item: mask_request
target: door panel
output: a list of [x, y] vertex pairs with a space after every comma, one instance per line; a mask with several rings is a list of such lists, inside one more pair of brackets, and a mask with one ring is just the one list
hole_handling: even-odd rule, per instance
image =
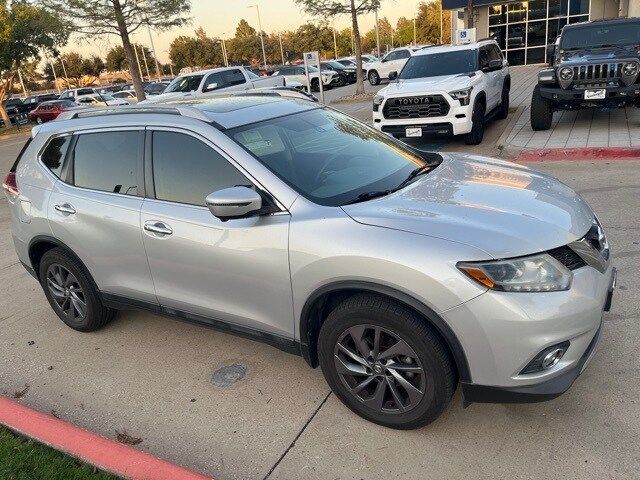
[[166, 307], [261, 330], [287, 337], [293, 338], [292, 296], [289, 273], [288, 246], [289, 214], [231, 220], [223, 222], [213, 216], [207, 208], [146, 199], [142, 207], [141, 225], [161, 223], [173, 233], [165, 234], [144, 230], [144, 241], [159, 302]]

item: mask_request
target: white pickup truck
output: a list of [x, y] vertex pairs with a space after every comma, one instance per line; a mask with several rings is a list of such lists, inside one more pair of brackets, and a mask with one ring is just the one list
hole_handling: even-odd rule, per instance
[[179, 76], [170, 83], [162, 94], [149, 98], [141, 103], [154, 103], [184, 97], [199, 97], [213, 95], [224, 92], [248, 90], [262, 88], [284, 86], [284, 81], [282, 77], [260, 77], [242, 67], [223, 67], [207, 70], [199, 71]]

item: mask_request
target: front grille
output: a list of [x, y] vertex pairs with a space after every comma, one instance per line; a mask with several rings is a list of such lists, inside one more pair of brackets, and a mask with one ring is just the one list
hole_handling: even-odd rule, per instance
[[585, 261], [574, 251], [570, 247], [566, 246], [563, 246], [547, 251], [548, 254], [561, 263], [570, 270], [574, 270], [582, 267], [587, 265]]
[[592, 80], [616, 80], [622, 78], [622, 69], [623, 63], [605, 63], [601, 64], [593, 64], [577, 66], [573, 66], [573, 77], [574, 81], [580, 82]]
[[428, 118], [448, 115], [450, 107], [448, 103], [442, 95], [430, 95], [428, 96], [402, 97], [398, 98], [389, 98], [385, 103], [383, 110], [383, 116], [387, 119], [399, 119]]

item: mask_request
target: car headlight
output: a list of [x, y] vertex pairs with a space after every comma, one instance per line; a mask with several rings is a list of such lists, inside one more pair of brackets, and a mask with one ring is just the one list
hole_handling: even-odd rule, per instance
[[559, 76], [563, 81], [567, 81], [572, 79], [573, 75], [573, 68], [569, 67], [564, 67], [559, 70]]
[[471, 97], [471, 93], [474, 87], [468, 87], [468, 88], [460, 90], [449, 92], [449, 95], [455, 100], [459, 100], [461, 105], [464, 106], [469, 105]]
[[378, 111], [379, 107], [384, 101], [384, 96], [382, 95], [377, 94], [374, 96], [373, 103], [373, 109], [374, 111]]
[[574, 274], [562, 264], [546, 253], [542, 253], [525, 257], [503, 260], [480, 262], [459, 262], [457, 267], [477, 282], [490, 289], [509, 292], [543, 292], [560, 291], [569, 289]]
[[623, 74], [626, 75], [630, 76], [634, 76], [638, 74], [639, 67], [638, 63], [632, 62], [628, 62], [630, 63], [626, 63], [623, 67]]

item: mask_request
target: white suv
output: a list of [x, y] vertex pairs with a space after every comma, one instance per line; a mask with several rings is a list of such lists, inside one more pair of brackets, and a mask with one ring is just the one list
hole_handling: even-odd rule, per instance
[[427, 47], [414, 53], [399, 74], [391, 71], [390, 78], [398, 80], [380, 90], [373, 100], [373, 119], [375, 128], [399, 138], [420, 137], [426, 134], [441, 134], [466, 135], [466, 144], [477, 145], [483, 140], [486, 119], [492, 117], [503, 119], [507, 117], [509, 108], [510, 75], [508, 65], [495, 41], [484, 40], [464, 45]]
[[413, 52], [419, 49], [416, 47], [404, 47], [395, 49], [386, 54], [382, 59], [378, 61], [368, 62], [362, 66], [367, 71], [367, 78], [371, 85], [378, 85], [382, 79], [389, 79], [389, 75], [393, 72], [399, 72], [404, 66], [407, 61], [411, 56]]

